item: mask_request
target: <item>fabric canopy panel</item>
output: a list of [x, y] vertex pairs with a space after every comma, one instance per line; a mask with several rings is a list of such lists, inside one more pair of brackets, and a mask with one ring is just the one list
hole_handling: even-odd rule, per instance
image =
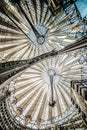
[[[12, 117], [16, 121], [20, 123], [25, 127], [36, 129], [44, 129], [47, 127], [53, 126], [57, 124], [61, 125], [63, 123], [69, 120], [77, 111], [76, 107], [72, 104], [71, 99], [71, 88], [70, 84], [72, 80], [80, 80], [85, 74], [86, 63], [84, 60], [87, 54], [87, 50], [85, 48], [82, 50], [77, 50], [71, 53], [64, 54], [56, 56], [52, 58], [48, 58], [42, 61], [42, 60], [23, 71], [23, 73], [11, 82], [7, 84], [7, 88], [11, 93], [10, 97], [6, 101], [8, 109]], [[20, 4], [9, 2], [12, 0], [0, 0], [0, 61], [2, 62], [20, 60], [30, 59], [45, 53], [54, 50], [52, 49], [60, 50], [66, 46], [74, 43], [78, 41], [84, 34], [84, 23], [79, 19], [75, 5], [73, 4], [68, 7], [63, 11], [60, 11], [57, 15], [53, 16], [50, 11], [44, 0], [21, 0]]]
[[[62, 49], [63, 48], [67, 45], [72, 44], [82, 37], [81, 33], [84, 31], [84, 23], [78, 19], [80, 18], [77, 17], [77, 13], [73, 4], [69, 7], [63, 11], [59, 12], [56, 16], [53, 16], [48, 8], [48, 7], [44, 2], [43, 0], [37, 0], [39, 1], [33, 0], [27, 0], [20, 3], [21, 6], [23, 10], [21, 10], [19, 6], [17, 4], [9, 2], [9, 0], [1, 0], [0, 3], [0, 4], [2, 7], [1, 11], [0, 12], [0, 60], [7, 61], [16, 60], [20, 60], [29, 59], [35, 57], [44, 53], [52, 50], [56, 48], [58, 50]], [[34, 29], [33, 30], [29, 22], [30, 21], [31, 22]], [[37, 39], [36, 33], [40, 34], [40, 35]], [[34, 31], [35, 30], [36, 30], [36, 32]]]
[[[11, 95], [9, 99], [8, 100], [8, 104], [9, 108], [14, 118], [15, 116], [16, 120], [22, 124], [27, 126], [28, 127], [37, 129], [38, 128], [43, 128], [56, 124], [61, 124], [69, 120], [77, 111], [77, 109], [73, 105], [71, 101], [71, 88], [70, 81], [73, 80], [77, 80], [81, 79], [81, 75], [84, 75], [84, 73], [80, 71], [83, 66], [82, 64], [79, 64], [78, 60], [80, 59], [80, 55], [79, 57], [75, 57], [71, 55], [66, 55], [68, 54], [64, 55], [63, 55], [48, 59], [49, 60], [44, 60], [32, 66], [24, 71], [19, 77], [12, 81], [11, 82], [7, 87], [11, 93]], [[55, 105], [51, 106], [50, 104], [52, 101], [52, 95], [55, 102]], [[51, 77], [53, 76], [53, 80], [51, 79], [50, 81], [50, 75]], [[53, 95], [52, 94], [53, 91]]]

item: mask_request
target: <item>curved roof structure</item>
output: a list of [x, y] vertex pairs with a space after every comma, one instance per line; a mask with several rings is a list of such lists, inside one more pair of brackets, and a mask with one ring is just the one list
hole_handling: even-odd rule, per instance
[[[77, 109], [73, 104], [71, 100], [72, 95], [71, 90], [71, 80], [80, 80], [85, 77], [86, 73], [87, 65], [86, 59], [87, 55], [87, 48], [82, 49], [76, 50], [71, 53], [66, 53], [52, 57], [48, 57], [47, 59], [41, 60], [35, 64], [22, 71], [18, 76], [8, 83], [6, 84], [5, 88], [10, 91], [11, 95], [8, 98], [6, 102], [8, 110], [13, 118], [20, 124], [27, 128], [36, 129], [44, 129], [47, 127], [52, 126], [57, 124], [60, 125], [64, 123], [73, 117], [77, 113]], [[61, 50], [68, 45], [72, 45], [76, 42], [80, 40], [86, 33], [86, 26], [84, 22], [80, 19], [80, 15], [77, 11], [76, 5], [72, 4], [65, 9], [59, 12], [53, 16], [46, 3], [42, 0], [18, 0], [20, 1], [12, 0], [1, 0], [0, 3], [0, 61], [2, 62], [17, 61], [28, 60], [40, 55], [51, 51], [55, 49], [58, 51]]]
[[[50, 125], [57, 124], [57, 123], [62, 124], [63, 122], [68, 120], [75, 114], [76, 110], [71, 101], [71, 82], [69, 81], [73, 80], [77, 80], [81, 78], [80, 74], [81, 76], [81, 74], [85, 75], [81, 72], [81, 68], [84, 66], [79, 64], [77, 56], [76, 58], [70, 55], [65, 54], [58, 57], [50, 58], [51, 59], [41, 61], [27, 69], [18, 77], [14, 80], [8, 85], [8, 90], [11, 91], [11, 95], [9, 99], [9, 105], [13, 116], [21, 123], [29, 127], [32, 127], [37, 129], [38, 127], [43, 128], [44, 128]], [[55, 104], [54, 105], [50, 104], [52, 103], [52, 95], [53, 97], [53, 103], [55, 100]], [[52, 86], [53, 88], [53, 96], [52, 93]]]
[[[29, 59], [50, 51], [54, 49], [55, 47], [58, 51], [59, 50], [70, 44], [72, 44], [77, 41], [83, 36], [81, 34], [84, 30], [84, 23], [80, 21], [78, 17], [77, 18], [77, 13], [74, 5], [69, 6], [65, 11], [63, 11], [59, 12], [56, 16], [53, 16], [48, 8], [48, 7], [44, 2], [43, 0], [42, 1], [40, 0], [34, 2], [34, 0], [29, 0], [21, 2], [21, 6], [23, 9], [22, 11], [15, 3], [13, 4], [8, 0], [6, 1], [0, 2], [0, 3], [3, 7], [3, 3], [4, 5], [3, 10], [7, 10], [6, 11], [4, 15], [2, 10], [2, 12], [0, 12], [0, 57], [5, 59], [5, 61]], [[37, 38], [29, 22], [30, 21], [35, 27], [37, 31], [38, 29], [39, 34], [44, 36], [44, 38]], [[45, 41], [42, 43], [40, 42]], [[27, 20], [26, 18], [27, 16]]]

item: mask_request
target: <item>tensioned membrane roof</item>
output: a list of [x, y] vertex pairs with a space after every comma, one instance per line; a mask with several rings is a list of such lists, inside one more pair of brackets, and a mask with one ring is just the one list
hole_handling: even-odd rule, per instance
[[71, 44], [72, 44], [78, 40], [82, 36], [81, 33], [83, 32], [84, 28], [84, 23], [78, 19], [74, 4], [72, 5], [65, 10], [67, 11], [63, 11], [59, 12], [56, 16], [53, 16], [48, 8], [48, 7], [44, 2], [43, 0], [37, 0], [34, 4], [34, 0], [28, 0], [21, 2], [21, 5], [27, 16], [34, 26], [38, 31], [41, 35], [44, 35], [44, 44], [40, 44], [37, 39], [34, 32], [33, 33], [32, 28], [29, 23], [26, 19], [23, 13], [20, 9], [17, 4], [13, 4], [7, 0], [1, 0], [0, 3], [5, 11], [6, 14], [3, 14], [3, 11], [0, 11], [0, 57], [6, 61], [17, 60], [29, 59], [44, 53], [52, 50], [55, 48], [58, 50], [64, 48], [66, 45]]
[[[71, 55], [64, 54], [64, 55], [59, 56], [45, 60], [41, 61], [22, 72], [22, 74], [20, 75], [10, 83], [7, 87], [11, 92], [11, 96], [10, 96], [8, 105], [10, 108], [12, 115], [22, 124], [28, 126], [26, 127], [35, 128], [44, 128], [48, 126], [50, 126], [54, 124], [61, 124], [68, 120], [75, 114], [76, 110], [71, 101], [72, 94], [71, 91], [71, 85], [70, 87], [71, 82], [69, 81], [73, 80], [77, 80], [81, 79], [81, 74], [84, 75], [84, 73], [80, 71], [83, 66], [82, 63], [80, 66], [78, 60], [81, 57], [78, 57], [76, 58]], [[53, 73], [54, 70], [55, 75], [53, 75], [53, 100], [54, 102], [55, 100], [55, 104], [52, 108], [49, 104], [52, 100], [51, 84], [50, 77]], [[50, 76], [49, 74], [50, 72]]]
[[[23, 71], [21, 75], [12, 81], [6, 87], [11, 91], [11, 95], [8, 100], [8, 107], [13, 117], [24, 126], [37, 129], [38, 128], [44, 128], [47, 126], [52, 125], [57, 123], [61, 124], [71, 118], [76, 110], [71, 101], [71, 89], [70, 84], [71, 80], [77, 80], [82, 79], [80, 78], [86, 74], [81, 70], [87, 66], [84, 64], [79, 62], [82, 57], [81, 50], [74, 52], [53, 57], [39, 62], [34, 65]], [[75, 8], [74, 3], [64, 11], [59, 12], [56, 16], [52, 15], [48, 7], [44, 2], [44, 0], [25, 0], [20, 2], [21, 8], [17, 4], [9, 2], [9, 0], [0, 0], [0, 5], [3, 7], [0, 11], [0, 60], [5, 62], [6, 61], [19, 60], [30, 59], [40, 55], [46, 52], [48, 52], [54, 49], [59, 50], [70, 44], [72, 44], [77, 41], [83, 36], [81, 34], [84, 30], [84, 24], [77, 16], [77, 12]], [[86, 54], [86, 50], [84, 50], [83, 53]], [[54, 102], [54, 105], [50, 104]]]

